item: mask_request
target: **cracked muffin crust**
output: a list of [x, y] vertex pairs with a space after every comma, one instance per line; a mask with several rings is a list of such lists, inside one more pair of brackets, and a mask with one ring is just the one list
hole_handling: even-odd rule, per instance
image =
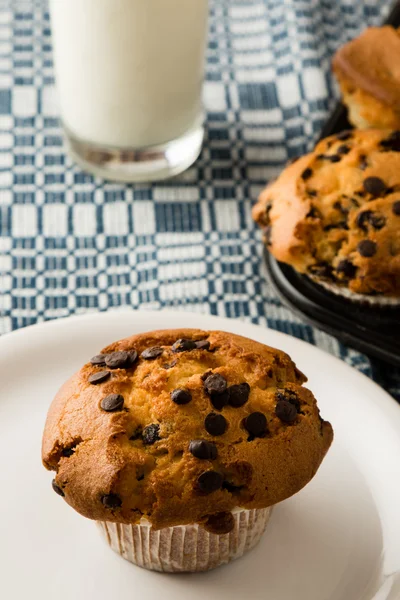
[[42, 455], [44, 466], [57, 472], [52, 487], [77, 511], [91, 519], [131, 524], [138, 523], [143, 516], [157, 529], [169, 526], [200, 523], [210, 530], [226, 530], [230, 512], [237, 507], [252, 509], [268, 507], [296, 493], [313, 477], [330, 445], [333, 437], [331, 425], [321, 419], [313, 394], [302, 385], [306, 379], [286, 354], [251, 340], [228, 333], [190, 329], [157, 331], [133, 336], [110, 345], [88, 363], [61, 388], [50, 407], [43, 437]]
[[265, 189], [253, 210], [253, 217], [263, 230], [267, 248], [278, 260], [289, 264], [301, 273], [306, 273], [320, 283], [326, 282], [354, 293], [398, 299], [400, 295], [400, 131], [374, 130], [353, 130], [329, 137], [319, 143], [313, 152], [301, 158], [285, 169], [278, 179]]
[[390, 26], [370, 27], [358, 37], [341, 47], [336, 53], [333, 60], [333, 70], [338, 80], [343, 96], [343, 100], [348, 108], [350, 121], [355, 127], [364, 128], [372, 127], [400, 129], [400, 31]]

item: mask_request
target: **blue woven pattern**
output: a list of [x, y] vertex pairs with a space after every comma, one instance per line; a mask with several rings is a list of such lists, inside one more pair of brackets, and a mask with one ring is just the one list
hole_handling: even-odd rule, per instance
[[280, 304], [265, 279], [260, 236], [251, 219], [251, 206], [266, 181], [277, 174], [287, 159], [308, 150], [335, 101], [329, 65], [333, 50], [368, 24], [380, 23], [388, 9], [386, 2], [337, 0], [212, 0], [205, 94], [207, 126], [205, 147], [196, 165], [179, 178], [163, 184], [127, 186], [103, 182], [81, 172], [65, 154], [54, 95], [50, 25], [44, 2], [29, 0], [0, 0], [0, 272], [2, 296], [0, 302], [0, 333], [47, 319], [124, 305], [147, 308], [175, 307], [233, 317], [240, 317], [290, 333], [334, 353], [376, 379], [394, 394], [400, 395], [400, 383], [387, 369], [340, 345], [336, 340], [302, 323]]

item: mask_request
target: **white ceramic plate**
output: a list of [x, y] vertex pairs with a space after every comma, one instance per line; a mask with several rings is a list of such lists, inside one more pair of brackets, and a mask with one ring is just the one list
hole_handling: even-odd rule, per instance
[[[0, 338], [0, 599], [9, 600], [29, 598], [35, 600], [114, 600], [135, 598], [149, 600], [237, 600], [370, 600], [374, 598], [400, 598], [391, 579], [386, 581], [386, 589], [375, 595], [383, 580], [382, 572], [387, 575], [400, 569], [400, 409], [393, 399], [367, 378], [338, 360], [303, 342], [277, 332], [237, 321], [181, 312], [129, 312], [123, 311], [76, 317], [30, 327]], [[40, 457], [41, 436], [47, 409], [60, 384], [107, 343], [140, 331], [183, 326], [232, 331], [286, 350], [309, 377], [309, 385], [318, 399], [323, 417], [332, 421], [336, 436], [333, 446], [314, 480], [299, 494], [276, 507], [262, 542], [254, 551], [228, 566], [200, 575], [164, 575], [145, 571], [126, 562], [106, 547], [93, 523], [79, 516], [51, 490], [52, 475], [42, 467]]]

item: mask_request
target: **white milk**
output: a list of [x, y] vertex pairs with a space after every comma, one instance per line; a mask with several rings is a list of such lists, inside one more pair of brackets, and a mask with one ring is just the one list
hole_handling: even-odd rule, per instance
[[163, 143], [177, 138], [202, 124], [201, 96], [207, 28], [208, 0], [50, 0], [56, 79], [63, 122], [72, 134], [84, 141], [107, 146], [138, 148]]

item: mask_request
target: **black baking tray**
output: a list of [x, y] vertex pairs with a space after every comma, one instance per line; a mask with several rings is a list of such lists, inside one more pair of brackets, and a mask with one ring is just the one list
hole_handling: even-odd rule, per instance
[[333, 335], [345, 344], [353, 347], [368, 355], [381, 359], [400, 368], [400, 309], [391, 307], [385, 308], [360, 304], [326, 291], [323, 287], [313, 283], [308, 277], [299, 274], [289, 266], [276, 261], [269, 252], [265, 250], [265, 257], [269, 278], [282, 301], [305, 321]]
[[[276, 261], [269, 252], [265, 250], [265, 260], [270, 281], [283, 302], [305, 321], [331, 334], [344, 343], [372, 357], [378, 358], [400, 368], [400, 307], [378, 307], [352, 301], [329, 292], [305, 276], [298, 273], [290, 266]], [[321, 131], [320, 139], [352, 128], [348, 120], [345, 105], [339, 103]], [[396, 2], [385, 23], [400, 27], [400, 2]]]

